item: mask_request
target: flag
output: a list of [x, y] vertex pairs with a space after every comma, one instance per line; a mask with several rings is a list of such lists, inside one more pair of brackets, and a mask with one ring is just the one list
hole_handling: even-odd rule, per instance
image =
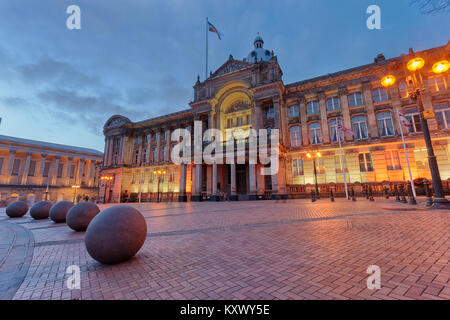
[[345, 127], [340, 123], [338, 123], [338, 129], [345, 133], [349, 133], [354, 136], [354, 132], [351, 130]]
[[399, 116], [400, 120], [403, 124], [405, 127], [409, 129], [411, 126], [412, 125], [410, 121], [405, 117], [405, 115], [399, 112]]
[[220, 41], [223, 35], [222, 33], [218, 31], [218, 30], [213, 24], [208, 21], [208, 30], [211, 32], [216, 33]]

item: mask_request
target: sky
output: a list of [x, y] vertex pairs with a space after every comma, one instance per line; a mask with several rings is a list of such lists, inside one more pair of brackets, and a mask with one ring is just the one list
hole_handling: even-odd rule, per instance
[[[283, 72], [283, 80], [286, 84], [370, 63], [381, 52], [388, 58], [407, 53], [411, 46], [416, 51], [444, 45], [450, 40], [450, 13], [425, 15], [415, 6], [410, 5], [411, 0], [342, 0], [147, 0], [0, 0], [0, 7], [0, 134], [104, 150], [103, 125], [110, 116], [120, 113], [135, 122], [189, 108], [189, 103], [193, 98], [193, 86], [199, 74], [202, 81], [205, 77], [205, 58], [206, 16], [224, 35], [220, 41], [214, 33], [209, 33], [209, 69], [213, 72], [227, 60], [231, 53], [235, 59], [244, 59], [252, 49], [255, 36], [259, 31], [265, 42], [265, 48], [274, 51]], [[69, 5], [78, 5], [81, 10], [81, 30], [69, 30], [66, 26], [67, 15], [66, 10]], [[378, 5], [381, 10], [381, 30], [369, 30], [366, 25], [368, 5]]]

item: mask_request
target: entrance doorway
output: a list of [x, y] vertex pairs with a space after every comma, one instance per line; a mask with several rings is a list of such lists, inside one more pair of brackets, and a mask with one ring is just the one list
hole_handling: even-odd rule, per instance
[[236, 167], [236, 190], [237, 194], [247, 194], [247, 166], [244, 164], [237, 164]]

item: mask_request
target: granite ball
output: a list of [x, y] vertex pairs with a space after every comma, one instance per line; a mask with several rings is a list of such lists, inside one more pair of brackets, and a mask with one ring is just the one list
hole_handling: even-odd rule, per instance
[[94, 217], [88, 227], [85, 236], [85, 242], [86, 248], [91, 257], [103, 264], [116, 264], [127, 260], [133, 257], [140, 249], [145, 241], [147, 233], [147, 224], [142, 214], [135, 208], [125, 205], [118, 205], [107, 208]]
[[9, 204], [6, 209], [6, 213], [9, 217], [14, 218], [22, 217], [23, 216], [27, 213], [28, 209], [28, 205], [23, 201], [16, 201]]
[[68, 201], [60, 201], [53, 205], [50, 210], [50, 219], [54, 221], [56, 223], [62, 223], [66, 221], [66, 216], [68, 212], [74, 205], [72, 202]]
[[100, 211], [99, 207], [95, 203], [89, 202], [81, 202], [71, 208], [68, 212], [66, 218], [66, 222], [68, 226], [72, 229], [76, 231], [85, 231], [91, 221]]
[[30, 210], [30, 216], [35, 219], [46, 219], [49, 217], [49, 213], [50, 209], [52, 206], [51, 202], [47, 201], [39, 201], [32, 206]]

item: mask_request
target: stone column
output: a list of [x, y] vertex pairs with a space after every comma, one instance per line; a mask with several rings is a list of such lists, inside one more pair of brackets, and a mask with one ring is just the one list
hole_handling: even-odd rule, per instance
[[13, 149], [11, 151], [10, 149], [10, 154], [8, 164], [7, 176], [6, 181], [7, 185], [10, 181], [11, 177], [13, 168], [13, 164], [16, 151], [17, 150]]
[[273, 200], [279, 200], [278, 189], [278, 175], [277, 173], [271, 176], [272, 189], [272, 193], [271, 198]]
[[304, 146], [308, 146], [309, 144], [309, 133], [307, 121], [307, 111], [306, 102], [304, 96], [300, 96], [298, 99], [300, 115], [301, 128], [302, 140], [302, 145]]
[[325, 94], [323, 91], [318, 93], [319, 102], [319, 106], [321, 122], [322, 140], [322, 144], [326, 144], [330, 143], [330, 136], [328, 123], [327, 114], [326, 99]]
[[60, 158], [58, 155], [55, 160], [55, 164], [54, 165], [51, 183], [53, 185], [57, 185], [57, 177], [58, 169]]
[[90, 187], [94, 186], [95, 165], [93, 160], [89, 160], [90, 164], [90, 172], [89, 176], [88, 185]]
[[179, 194], [178, 201], [181, 202], [185, 202], [187, 201], [186, 188], [186, 170], [187, 165], [183, 163], [181, 163], [180, 166], [180, 181]]
[[[388, 91], [393, 109], [392, 116], [392, 118], [394, 129], [397, 135], [400, 135], [400, 130], [398, 118], [397, 109], [400, 110], [401, 106], [402, 106], [400, 96], [397, 85], [393, 86], [391, 86]], [[409, 177], [409, 172], [408, 175]]]
[[72, 157], [68, 157], [67, 170], [66, 169], [65, 185], [69, 186], [70, 184], [70, 174], [72, 163], [73, 158]]
[[282, 137], [281, 118], [281, 110], [279, 98], [277, 95], [276, 97], [274, 97], [272, 101], [273, 101], [274, 112], [275, 128], [280, 130], [280, 137]]
[[233, 162], [234, 163], [230, 164], [231, 176], [231, 191], [230, 200], [235, 201], [239, 200], [238, 199], [237, 193], [236, 178], [236, 164]]
[[150, 133], [148, 133], [147, 138], [147, 153], [146, 157], [147, 163], [145, 164], [149, 165], [151, 163], [152, 149], [152, 142], [151, 144], [152, 134]]
[[139, 139], [138, 154], [138, 159], [136, 165], [139, 166], [142, 164], [142, 149], [143, 143], [142, 139], [143, 141], [143, 137], [142, 135]]
[[84, 165], [84, 161], [85, 161], [84, 159], [80, 159], [79, 167], [78, 178], [76, 180], [78, 185], [81, 186], [82, 184], [83, 177]]
[[125, 162], [125, 155], [127, 151], [127, 144], [128, 138], [126, 136], [122, 136], [121, 139], [121, 149], [119, 162], [120, 164], [124, 164]]
[[161, 141], [162, 139], [161, 134], [162, 136], [161, 131], [158, 131], [157, 146], [157, 157], [155, 162], [158, 163], [161, 161], [161, 149], [160, 151], [161, 145]]
[[362, 85], [364, 104], [366, 109], [367, 115], [369, 136], [373, 138], [375, 138], [379, 137], [378, 127], [377, 124], [375, 112], [372, 97], [371, 86], [369, 82], [364, 82]]
[[249, 199], [252, 200], [257, 200], [256, 193], [257, 193], [256, 184], [256, 165], [254, 164], [249, 164], [249, 174], [250, 190], [250, 194]]
[[214, 160], [212, 167], [212, 190], [211, 201], [216, 201], [218, 200], [217, 195], [217, 164]]
[[197, 202], [202, 200], [202, 194], [201, 196], [202, 186], [202, 164], [196, 164], [195, 167], [195, 188], [194, 193], [191, 198], [191, 201], [197, 201]]
[[282, 103], [280, 107], [280, 120], [281, 125], [280, 132], [280, 140], [283, 145], [290, 145], [290, 134], [287, 121], [288, 121], [288, 107], [286, 103], [282, 99]]
[[167, 156], [166, 161], [169, 162], [170, 162], [170, 156], [171, 142], [170, 138], [171, 134], [171, 132], [170, 128], [167, 128], [168, 133], [168, 137], [166, 142]]
[[41, 184], [42, 185], [44, 185], [44, 178], [43, 176], [45, 167], [46, 157], [49, 155], [45, 154], [42, 154], [41, 157], [41, 162], [39, 170], [39, 176]]
[[31, 152], [27, 153], [27, 156], [23, 172], [21, 179], [21, 183], [22, 185], [26, 185], [27, 183], [29, 167], [30, 166]]
[[[347, 88], [345, 87], [340, 87], [338, 92], [340, 104], [341, 112], [342, 112], [343, 122], [344, 127], [349, 128], [347, 129], [352, 129], [352, 125], [351, 120], [349, 109], [347, 94]], [[344, 134], [345, 141], [351, 141], [354, 139], [353, 135], [349, 134]]]

